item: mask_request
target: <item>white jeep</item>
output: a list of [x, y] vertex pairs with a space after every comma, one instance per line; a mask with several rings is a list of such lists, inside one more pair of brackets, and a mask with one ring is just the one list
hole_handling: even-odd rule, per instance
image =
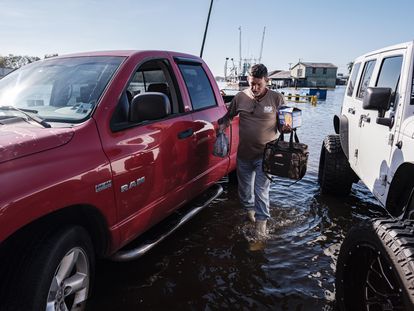
[[359, 180], [363, 182], [390, 214], [390, 218], [368, 221], [351, 229], [342, 244], [337, 264], [336, 279], [336, 298], [339, 310], [414, 310], [414, 200], [412, 200], [414, 185], [414, 82], [413, 78], [414, 42], [408, 42], [368, 53], [355, 59], [345, 94], [340, 116], [334, 116], [334, 126], [336, 135], [328, 135], [323, 142], [321, 153], [318, 178], [323, 194], [346, 195], [350, 192], [353, 183]]

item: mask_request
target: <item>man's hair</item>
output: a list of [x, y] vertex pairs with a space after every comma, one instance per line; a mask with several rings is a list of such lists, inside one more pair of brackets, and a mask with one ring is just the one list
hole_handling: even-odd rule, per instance
[[255, 78], [259, 78], [259, 79], [268, 77], [268, 71], [265, 65], [261, 64], [256, 64], [251, 67], [249, 71], [249, 75]]

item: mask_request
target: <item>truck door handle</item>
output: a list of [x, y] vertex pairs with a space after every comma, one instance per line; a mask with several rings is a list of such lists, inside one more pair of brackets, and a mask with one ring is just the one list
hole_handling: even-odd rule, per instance
[[177, 136], [178, 136], [178, 139], [184, 139], [189, 137], [193, 135], [194, 132], [193, 129], [189, 128], [191, 129], [184, 130], [186, 131], [179, 132]]
[[370, 117], [366, 115], [361, 115], [362, 122], [363, 121], [367, 123], [370, 123]]
[[360, 128], [362, 126], [362, 122], [370, 123], [371, 120], [369, 116], [362, 114], [360, 117], [359, 124]]
[[353, 114], [355, 114], [355, 109], [353, 108], [348, 108], [348, 113]]

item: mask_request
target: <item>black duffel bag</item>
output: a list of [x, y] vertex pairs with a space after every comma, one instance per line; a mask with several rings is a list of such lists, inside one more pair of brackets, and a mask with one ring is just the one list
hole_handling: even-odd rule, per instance
[[[291, 131], [289, 142], [284, 141], [284, 137], [282, 133], [279, 138], [266, 144], [263, 159], [263, 171], [267, 174], [298, 180], [302, 179], [306, 172], [307, 166], [307, 162], [309, 154], [307, 145], [299, 142], [295, 129]], [[292, 141], [294, 137], [296, 141]], [[268, 175], [268, 179], [272, 179]]]

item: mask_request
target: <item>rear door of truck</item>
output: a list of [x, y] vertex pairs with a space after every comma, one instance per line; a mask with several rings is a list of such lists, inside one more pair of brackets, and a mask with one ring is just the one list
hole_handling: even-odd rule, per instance
[[[175, 63], [179, 71], [184, 82], [183, 99], [190, 105], [192, 110], [191, 114], [194, 132], [193, 147], [194, 152], [189, 164], [190, 165], [189, 172], [193, 184], [192, 189], [196, 192], [202, 191], [208, 185], [216, 181], [227, 174], [229, 162], [229, 157], [223, 158], [217, 157], [212, 154], [218, 127], [218, 119], [222, 117], [227, 111], [214, 78], [206, 64], [199, 60], [195, 59], [188, 59], [180, 57], [175, 57]], [[230, 131], [228, 128], [226, 134], [230, 140]]]

